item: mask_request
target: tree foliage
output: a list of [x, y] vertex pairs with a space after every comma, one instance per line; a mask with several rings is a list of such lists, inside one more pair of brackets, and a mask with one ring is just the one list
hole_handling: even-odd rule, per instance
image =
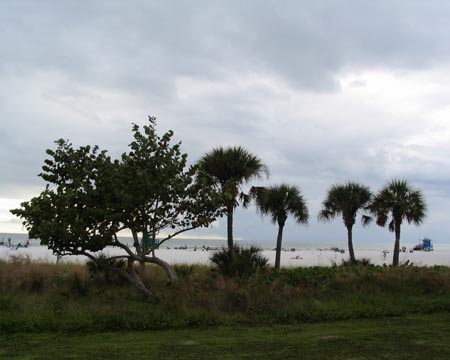
[[413, 188], [406, 180], [393, 180], [377, 193], [370, 207], [371, 211], [375, 217], [378, 225], [384, 227], [388, 222], [388, 230], [395, 233], [395, 239], [393, 259], [393, 266], [398, 265], [399, 261], [401, 226], [404, 220], [411, 224], [420, 225], [424, 220], [426, 216], [426, 204], [422, 192]]
[[257, 209], [262, 215], [269, 215], [273, 223], [279, 225], [276, 248], [276, 253], [275, 270], [280, 268], [281, 249], [283, 230], [287, 219], [290, 214], [298, 224], [307, 224], [309, 217], [308, 209], [304, 198], [301, 193], [300, 189], [296, 186], [285, 184], [281, 184], [268, 187], [252, 187], [250, 194], [255, 200]]
[[[326, 221], [330, 221], [336, 217], [341, 216], [347, 229], [348, 245], [350, 257], [350, 261], [355, 262], [356, 260], [353, 247], [352, 232], [353, 225], [355, 224], [358, 212], [363, 211], [368, 211], [372, 197], [372, 194], [370, 190], [367, 186], [353, 182], [348, 182], [344, 184], [334, 184], [329, 190], [325, 199], [322, 204], [322, 209], [319, 213], [319, 220]], [[367, 225], [372, 221], [371, 217], [363, 213], [361, 219], [363, 225]]]
[[250, 200], [249, 196], [243, 192], [242, 186], [246, 184], [255, 178], [260, 178], [269, 174], [268, 168], [262, 162], [258, 157], [252, 154], [242, 147], [239, 146], [226, 148], [220, 147], [214, 149], [202, 156], [198, 163], [201, 176], [223, 194], [223, 201], [222, 206], [226, 210], [227, 218], [227, 230], [228, 246], [232, 256], [234, 252], [233, 248], [234, 244], [233, 237], [233, 214], [234, 210], [239, 204], [239, 198], [245, 204]]
[[[114, 161], [96, 146], [86, 146], [75, 149], [69, 141], [58, 139], [56, 150], [47, 150], [48, 157], [40, 175], [47, 183], [45, 191], [10, 212], [22, 218], [31, 238], [37, 238], [57, 255], [84, 255], [96, 262], [93, 253], [111, 246], [121, 248], [124, 254], [113, 258], [122, 258], [128, 260], [128, 270], [114, 269], [120, 271], [148, 295], [146, 290], [135, 273], [133, 265], [135, 261], [155, 263], [164, 267], [172, 281], [176, 281], [176, 276], [168, 264], [155, 256], [155, 245], [157, 237], [161, 243], [183, 232], [208, 225], [221, 215], [219, 205], [222, 201], [221, 195], [200, 179], [195, 178], [196, 166], [187, 167], [187, 154], [181, 153], [180, 144], [170, 144], [174, 132], [168, 131], [160, 137], [156, 132], [156, 119], [150, 116], [149, 123], [141, 128], [133, 125], [133, 140], [130, 145], [130, 151]], [[118, 238], [118, 231], [128, 229], [133, 233], [134, 243], [132, 247]]]

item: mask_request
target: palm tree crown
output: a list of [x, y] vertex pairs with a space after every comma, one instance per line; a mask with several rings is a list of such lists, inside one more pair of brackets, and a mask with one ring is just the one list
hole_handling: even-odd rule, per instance
[[199, 164], [204, 172], [209, 175], [213, 183], [224, 187], [228, 182], [232, 181], [237, 187], [248, 182], [253, 178], [259, 178], [269, 173], [267, 168], [258, 157], [252, 154], [242, 147], [238, 146], [236, 147], [222, 148], [224, 147], [215, 148], [211, 151], [207, 153], [199, 160]]
[[376, 217], [377, 224], [381, 226], [385, 226], [391, 214], [391, 220], [389, 223], [388, 227], [391, 232], [395, 231], [395, 223], [397, 220], [400, 225], [405, 220], [411, 224], [420, 225], [426, 217], [426, 205], [422, 193], [418, 190], [413, 189], [411, 185], [405, 180], [393, 180], [377, 194], [374, 199], [371, 206], [371, 210]]
[[426, 216], [426, 205], [422, 193], [418, 190], [414, 189], [406, 180], [392, 180], [389, 184], [382, 189], [375, 197], [370, 207], [371, 211], [374, 215], [379, 226], [385, 226], [389, 219], [388, 229], [395, 233], [395, 239], [393, 265], [398, 265], [399, 260], [400, 236], [401, 225], [404, 220], [411, 224], [420, 225], [424, 220]]
[[280, 184], [266, 188], [258, 187], [253, 187], [251, 193], [255, 198], [258, 211], [263, 215], [269, 215], [274, 224], [284, 225], [288, 215], [291, 215], [298, 224], [307, 224], [309, 217], [309, 215], [306, 203], [298, 187], [296, 186], [284, 184]]
[[[346, 226], [352, 226], [355, 224], [358, 211], [363, 210], [368, 210], [369, 205], [372, 197], [372, 193], [368, 187], [358, 183], [352, 182], [348, 182], [344, 184], [334, 184], [329, 190], [326, 199], [322, 202], [323, 207], [319, 214], [319, 219], [325, 221], [330, 221], [338, 216], [342, 216], [344, 222]], [[363, 225], [369, 224], [371, 220], [370, 216], [363, 215], [362, 218]]]

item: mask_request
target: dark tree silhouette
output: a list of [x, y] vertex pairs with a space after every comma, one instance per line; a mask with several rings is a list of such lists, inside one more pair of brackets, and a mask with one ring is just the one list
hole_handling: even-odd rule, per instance
[[276, 246], [276, 252], [275, 269], [279, 271], [280, 267], [281, 247], [282, 243], [283, 231], [288, 216], [292, 216], [298, 224], [306, 224], [308, 220], [309, 216], [306, 202], [301, 194], [300, 189], [296, 186], [284, 184], [281, 184], [265, 188], [263, 187], [253, 187], [250, 194], [255, 200], [258, 211], [263, 215], [269, 215], [273, 223], [279, 225]]
[[234, 210], [239, 204], [238, 198], [245, 203], [249, 201], [249, 197], [242, 191], [242, 185], [246, 184], [251, 180], [255, 178], [260, 178], [264, 175], [268, 176], [269, 173], [267, 168], [258, 157], [252, 154], [242, 147], [230, 147], [228, 148], [218, 147], [207, 153], [200, 159], [198, 163], [200, 170], [199, 175], [207, 178], [209, 182], [221, 190], [225, 198], [223, 205], [226, 209], [227, 219], [227, 233], [228, 247], [231, 254], [234, 255], [233, 226], [233, 218]]
[[[368, 210], [372, 196], [370, 189], [366, 186], [353, 182], [349, 182], [344, 184], [334, 184], [329, 190], [326, 198], [322, 204], [322, 209], [319, 213], [318, 218], [323, 221], [330, 221], [338, 216], [342, 216], [343, 221], [347, 229], [348, 246], [351, 263], [356, 261], [354, 252], [353, 243], [352, 228], [356, 221], [357, 213], [360, 211]], [[363, 225], [368, 225], [372, 219], [370, 216], [363, 214], [361, 218]]]
[[384, 227], [389, 220], [388, 227], [389, 231], [395, 232], [395, 239], [393, 259], [393, 266], [397, 266], [399, 261], [401, 226], [404, 220], [419, 226], [424, 220], [426, 216], [426, 205], [421, 191], [415, 189], [405, 180], [392, 180], [389, 184], [384, 187], [374, 198], [370, 208], [376, 219], [376, 223], [380, 226]]

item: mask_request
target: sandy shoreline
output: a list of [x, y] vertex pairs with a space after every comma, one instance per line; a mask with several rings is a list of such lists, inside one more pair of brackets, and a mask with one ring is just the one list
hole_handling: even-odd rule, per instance
[[[281, 254], [281, 265], [294, 267], [299, 266], [330, 266], [335, 263], [339, 264], [344, 259], [348, 259], [348, 253], [341, 254], [341, 253], [329, 250], [297, 250], [293, 251], [283, 251]], [[187, 250], [165, 249], [157, 250], [157, 256], [171, 264], [210, 264], [209, 259], [213, 251], [206, 251], [189, 249]], [[419, 266], [426, 266], [441, 265], [450, 266], [450, 250], [436, 250], [429, 252], [416, 251], [412, 253], [408, 252], [400, 253], [400, 263], [409, 262]], [[40, 246], [31, 246], [27, 248], [12, 249], [5, 247], [0, 247], [0, 259], [6, 260], [12, 257], [19, 256], [29, 256], [32, 260], [56, 263], [56, 257], [47, 248]], [[385, 257], [383, 252], [378, 250], [360, 250], [356, 252], [357, 258], [366, 258], [370, 259], [371, 263], [378, 265], [389, 264], [392, 262], [392, 250]], [[62, 259], [63, 262], [82, 262], [86, 261], [86, 257], [74, 256], [67, 256]], [[273, 264], [275, 260], [275, 251], [271, 250], [263, 250], [263, 254], [268, 258], [270, 263]], [[108, 249], [106, 252], [110, 254], [121, 254], [120, 249]]]

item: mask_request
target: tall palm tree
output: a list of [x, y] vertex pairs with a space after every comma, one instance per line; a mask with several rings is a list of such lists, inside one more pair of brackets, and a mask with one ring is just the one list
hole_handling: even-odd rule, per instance
[[283, 231], [288, 215], [291, 215], [298, 224], [306, 224], [308, 220], [309, 216], [306, 202], [301, 194], [300, 189], [296, 186], [284, 184], [280, 184], [266, 188], [262, 187], [253, 187], [250, 193], [255, 199], [258, 211], [263, 215], [270, 215], [273, 223], [278, 225], [278, 231], [276, 247], [276, 252], [275, 269], [280, 270], [280, 264], [281, 250]]
[[234, 210], [239, 204], [238, 198], [242, 199], [244, 202], [248, 201], [248, 196], [242, 192], [242, 186], [255, 178], [259, 178], [264, 175], [268, 176], [268, 169], [257, 156], [252, 154], [242, 147], [238, 146], [225, 148], [221, 147], [214, 149], [202, 156], [198, 163], [201, 174], [206, 175], [211, 183], [219, 188], [225, 196], [224, 205], [226, 209], [227, 219], [227, 238], [229, 251], [233, 256], [234, 252], [233, 229], [233, 218]]
[[384, 227], [390, 218], [388, 227], [390, 231], [395, 232], [395, 241], [393, 259], [393, 266], [399, 265], [400, 240], [401, 226], [404, 220], [411, 224], [420, 225], [426, 217], [426, 205], [421, 191], [415, 189], [405, 180], [393, 180], [388, 184], [375, 196], [371, 205], [371, 212], [375, 215], [377, 224]]
[[[368, 210], [368, 207], [372, 198], [372, 193], [368, 187], [354, 182], [348, 182], [344, 184], [334, 184], [329, 190], [326, 198], [322, 204], [322, 209], [319, 213], [318, 218], [323, 221], [330, 221], [338, 216], [342, 216], [343, 221], [347, 229], [348, 246], [351, 263], [356, 261], [353, 245], [352, 232], [353, 225], [355, 224], [358, 211], [363, 210]], [[361, 218], [363, 225], [368, 225], [372, 219], [371, 217], [363, 214]]]

